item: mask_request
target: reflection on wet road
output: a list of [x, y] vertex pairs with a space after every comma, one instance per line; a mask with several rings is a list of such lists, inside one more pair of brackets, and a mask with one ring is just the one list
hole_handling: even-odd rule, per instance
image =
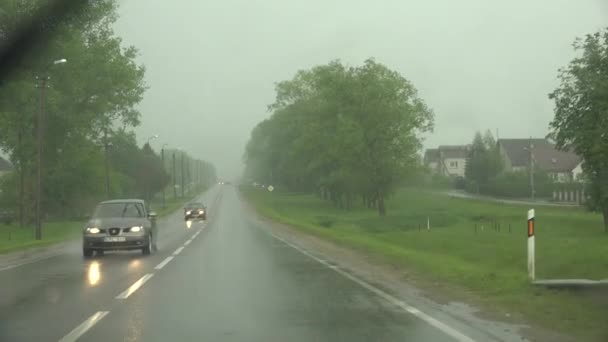
[[78, 245], [63, 255], [0, 273], [3, 288], [0, 300], [0, 341], [203, 341], [446, 341], [473, 341], [458, 331], [451, 332], [437, 325], [442, 322], [424, 321], [413, 309], [409, 312], [387, 298], [383, 292], [325, 265], [291, 244], [270, 235], [244, 211], [233, 186], [212, 189], [201, 199], [209, 204], [210, 214], [207, 222], [184, 221], [180, 212], [160, 221], [159, 252], [147, 257], [135, 252], [106, 253], [103, 257], [85, 261], [80, 255]]
[[90, 263], [88, 271], [88, 280], [90, 285], [93, 286], [97, 285], [101, 277], [100, 268], [100, 264], [98, 261], [94, 261]]

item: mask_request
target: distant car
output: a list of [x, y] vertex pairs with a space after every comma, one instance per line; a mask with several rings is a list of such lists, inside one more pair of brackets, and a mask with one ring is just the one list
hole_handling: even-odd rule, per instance
[[184, 209], [184, 217], [186, 221], [195, 220], [206, 220], [207, 218], [207, 209], [205, 205], [199, 202], [193, 202], [188, 204], [187, 204]]
[[83, 257], [91, 257], [95, 251], [98, 256], [109, 250], [135, 250], [140, 249], [145, 256], [156, 250], [157, 233], [156, 220], [156, 213], [149, 212], [144, 200], [136, 199], [118, 199], [99, 203], [96, 208], [91, 218], [87, 223], [83, 231]]

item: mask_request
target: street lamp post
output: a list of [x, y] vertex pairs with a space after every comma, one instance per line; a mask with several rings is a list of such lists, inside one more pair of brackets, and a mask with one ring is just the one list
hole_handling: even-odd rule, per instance
[[[169, 144], [163, 144], [161, 148], [161, 159], [163, 171], [165, 171], [165, 162], [164, 153], [165, 147]], [[162, 207], [165, 208], [166, 208], [166, 201], [165, 190], [165, 186], [163, 186], [162, 189]]]
[[153, 135], [149, 137], [148, 136], [147, 143], [149, 146], [150, 144], [150, 142], [151, 140], [159, 138], [159, 135], [157, 134], [155, 134]]
[[173, 173], [173, 184], [174, 196], [174, 200], [178, 199], [177, 198], [177, 191], [176, 174], [177, 176], [176, 169], [176, 165], [175, 150], [174, 148], [172, 155]]
[[534, 169], [534, 155], [533, 153], [534, 149], [534, 145], [532, 142], [532, 138], [530, 138], [529, 145], [529, 147], [524, 147], [524, 150], [527, 150], [529, 153], [529, 178], [531, 195], [531, 199], [534, 200], [535, 198], [535, 190]]
[[37, 176], [36, 199], [36, 216], [35, 239], [40, 241], [42, 238], [41, 198], [42, 194], [42, 155], [43, 151], [42, 148], [44, 116], [45, 94], [49, 77], [47, 73], [50, 66], [66, 63], [67, 59], [60, 59], [52, 62], [53, 63], [43, 71], [43, 75], [37, 78], [40, 82], [39, 88], [41, 89], [40, 96], [40, 108], [37, 117]]
[[182, 199], [184, 196], [184, 154], [182, 151], [181, 156], [181, 193]]
[[[152, 191], [150, 182], [150, 178], [149, 176], [145, 186], [146, 188], [146, 199], [147, 201], [151, 201], [152, 199]], [[150, 150], [151, 151], [152, 151], [151, 144], [150, 146], [150, 141], [154, 139], [156, 139], [160, 136], [157, 134], [151, 135], [153, 136], [148, 137], [146, 145], [147, 145]], [[148, 169], [147, 174], [150, 175], [150, 171]]]
[[104, 143], [105, 168], [106, 198], [109, 199], [111, 195], [110, 192], [110, 177], [109, 156], [109, 149], [110, 145], [107, 134], [107, 130], [104, 130], [104, 140], [103, 145]]

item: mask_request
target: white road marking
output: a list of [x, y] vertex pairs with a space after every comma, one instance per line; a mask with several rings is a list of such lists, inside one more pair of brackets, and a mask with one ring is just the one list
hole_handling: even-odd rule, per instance
[[405, 303], [399, 299], [346, 272], [309, 253], [309, 252], [289, 242], [284, 239], [273, 234], [270, 234], [275, 238], [281, 241], [305, 255], [315, 260], [356, 283], [366, 289], [389, 302], [397, 306], [420, 319], [451, 337], [460, 342], [474, 342], [476, 341], [455, 329], [412, 306]]
[[185, 248], [182, 246], [180, 247], [174, 251], [173, 255], [175, 256], [181, 253], [181, 251]]
[[191, 240], [187, 240], [183, 245], [184, 246], [186, 246], [191, 243]]
[[116, 299], [125, 299], [129, 297], [131, 295], [150, 279], [154, 274], [149, 273], [145, 275], [134, 283], [126, 290], [117, 296]]
[[159, 270], [161, 269], [167, 264], [175, 257], [172, 256], [170, 256], [166, 258], [154, 268], [157, 270]]
[[80, 336], [81, 336], [98, 322], [110, 312], [108, 311], [99, 311], [94, 314], [65, 336], [58, 342], [72, 342], [77, 341]]

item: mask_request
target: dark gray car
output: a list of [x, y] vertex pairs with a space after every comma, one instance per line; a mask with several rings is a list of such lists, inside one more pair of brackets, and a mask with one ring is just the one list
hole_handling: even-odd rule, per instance
[[92, 217], [87, 223], [83, 231], [83, 253], [84, 257], [91, 257], [95, 251], [99, 256], [108, 250], [130, 250], [141, 249], [144, 255], [149, 254], [156, 249], [157, 232], [156, 223], [156, 214], [153, 212], [149, 212], [144, 200], [136, 199], [120, 199], [116, 200], [105, 201], [98, 204]]

